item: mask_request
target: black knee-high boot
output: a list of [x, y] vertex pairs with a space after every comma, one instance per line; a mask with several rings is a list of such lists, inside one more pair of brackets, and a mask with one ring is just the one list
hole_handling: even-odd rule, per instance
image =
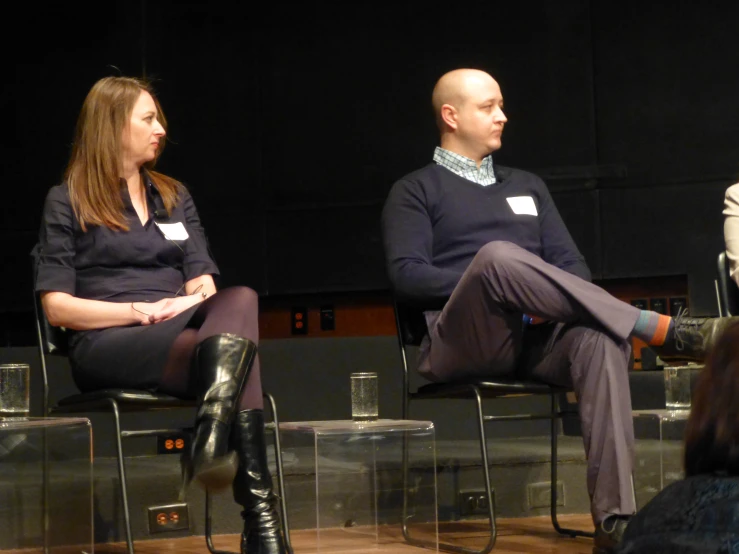
[[242, 537], [241, 554], [287, 554], [280, 523], [276, 508], [277, 499], [273, 491], [273, 486], [267, 463], [263, 410], [244, 410], [237, 414], [232, 429], [232, 446], [238, 456], [239, 465], [233, 484], [233, 493], [235, 501], [243, 507], [242, 515], [244, 522], [244, 531]]
[[186, 466], [185, 488], [191, 479], [212, 490], [224, 489], [232, 483], [237, 469], [237, 455], [229, 449], [230, 431], [240, 396], [256, 355], [257, 347], [252, 341], [232, 334], [220, 334], [205, 339], [196, 348], [194, 361], [196, 366], [200, 405], [196, 416], [195, 429], [189, 462]]

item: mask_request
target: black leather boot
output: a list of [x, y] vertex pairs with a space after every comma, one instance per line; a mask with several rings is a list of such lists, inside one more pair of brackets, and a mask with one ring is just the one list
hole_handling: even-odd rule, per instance
[[230, 431], [240, 396], [256, 355], [257, 347], [252, 341], [232, 334], [220, 334], [206, 339], [197, 345], [194, 358], [199, 394], [199, 407], [196, 418], [194, 435], [189, 459], [185, 464], [185, 475], [182, 496], [190, 480], [194, 480], [203, 486], [214, 491], [224, 489], [232, 483], [237, 469], [237, 455], [229, 449]]
[[273, 491], [273, 486], [267, 463], [264, 429], [263, 410], [246, 410], [237, 413], [232, 430], [232, 446], [238, 456], [239, 464], [237, 473], [233, 483], [233, 493], [235, 501], [243, 507], [242, 515], [244, 522], [244, 528], [241, 545], [241, 554], [288, 554], [282, 534], [282, 530], [276, 508], [277, 499]]

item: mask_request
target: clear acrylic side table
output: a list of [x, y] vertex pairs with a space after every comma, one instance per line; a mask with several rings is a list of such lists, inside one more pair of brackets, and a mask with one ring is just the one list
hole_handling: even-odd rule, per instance
[[4, 552], [71, 554], [93, 554], [93, 505], [92, 434], [90, 421], [85, 418], [0, 418], [0, 550]]
[[[382, 419], [369, 422], [356, 422], [349, 420], [280, 423], [282, 448], [287, 458], [295, 460], [293, 471], [298, 471], [304, 478], [286, 489], [291, 527], [313, 530], [314, 541], [307, 545], [307, 552], [367, 552], [388, 544], [405, 542], [403, 522], [409, 535], [420, 536], [438, 549], [438, 525], [437, 518], [435, 430], [432, 422]], [[407, 486], [404, 496], [404, 482], [407, 477]], [[404, 447], [407, 457], [404, 461]]]
[[690, 413], [689, 409], [679, 410], [655, 409], [632, 411], [636, 443], [634, 477], [637, 505], [639, 510], [659, 492], [671, 483], [680, 480], [684, 477], [683, 463], [684, 443], [684, 436], [687, 420]]

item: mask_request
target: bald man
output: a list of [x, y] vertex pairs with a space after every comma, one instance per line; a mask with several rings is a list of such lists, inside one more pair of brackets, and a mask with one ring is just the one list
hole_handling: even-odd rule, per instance
[[594, 553], [611, 553], [636, 508], [631, 481], [634, 442], [628, 374], [631, 334], [645, 340], [665, 359], [701, 360], [730, 319], [673, 318], [636, 308], [618, 300], [590, 282], [591, 273], [566, 228], [543, 181], [529, 172], [494, 165], [492, 153], [499, 149], [506, 120], [500, 86], [487, 72], [464, 68], [443, 75], [434, 88], [432, 102], [442, 141], [430, 164], [400, 179], [391, 189], [382, 213], [383, 236], [389, 276], [397, 297], [424, 306], [444, 305], [442, 311], [425, 310], [428, 333], [421, 346], [418, 371], [428, 379], [439, 382], [498, 376], [532, 377], [548, 383], [572, 386], [577, 394], [588, 466], [587, 481], [596, 533]]

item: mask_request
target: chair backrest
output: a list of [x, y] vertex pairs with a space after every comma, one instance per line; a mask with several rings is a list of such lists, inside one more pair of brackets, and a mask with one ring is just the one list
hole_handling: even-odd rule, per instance
[[410, 306], [401, 302], [394, 296], [393, 300], [400, 356], [401, 356], [401, 365], [403, 372], [403, 378], [402, 383], [403, 387], [402, 398], [402, 419], [407, 419], [408, 415], [409, 378], [408, 361], [405, 347], [408, 345], [419, 345], [422, 339], [422, 334], [420, 337], [416, 327], [410, 323], [411, 318], [415, 316]]
[[734, 316], [739, 315], [739, 286], [731, 279], [729, 261], [725, 252], [721, 252], [718, 257], [717, 278], [717, 290], [719, 314], [722, 316]]
[[40, 351], [43, 359], [43, 355], [47, 354], [68, 355], [68, 349], [67, 344], [69, 339], [67, 330], [61, 327], [53, 327], [48, 320], [41, 304], [40, 295], [35, 292], [35, 284], [37, 275], [40, 256], [40, 245], [36, 244], [31, 252], [32, 276], [32, 282], [34, 285], [34, 310]]
[[40, 347], [45, 355], [59, 355], [66, 356], [68, 353], [68, 338], [69, 333], [65, 328], [52, 326], [49, 322], [44, 311], [38, 294], [34, 294], [34, 304], [35, 316], [37, 327], [37, 333]]
[[66, 356], [68, 352], [68, 331], [64, 328], [52, 326], [47, 318], [42, 306], [40, 296], [35, 290], [35, 286], [39, 257], [39, 245], [37, 244], [31, 252], [33, 293], [33, 300], [39, 355], [43, 381], [43, 416], [49, 415], [49, 385], [46, 361], [46, 355], [55, 355]]
[[446, 302], [440, 301], [423, 304], [403, 301], [394, 296], [393, 300], [397, 331], [398, 341], [402, 364], [403, 374], [403, 418], [408, 418], [408, 402], [410, 390], [410, 379], [406, 349], [407, 346], [419, 346], [427, 332], [427, 326], [424, 311], [441, 310]]
[[420, 345], [423, 338], [427, 332], [427, 328], [425, 319], [422, 308], [394, 299], [394, 305], [396, 322], [399, 338], [402, 342], [401, 348], [408, 345], [416, 346]]

